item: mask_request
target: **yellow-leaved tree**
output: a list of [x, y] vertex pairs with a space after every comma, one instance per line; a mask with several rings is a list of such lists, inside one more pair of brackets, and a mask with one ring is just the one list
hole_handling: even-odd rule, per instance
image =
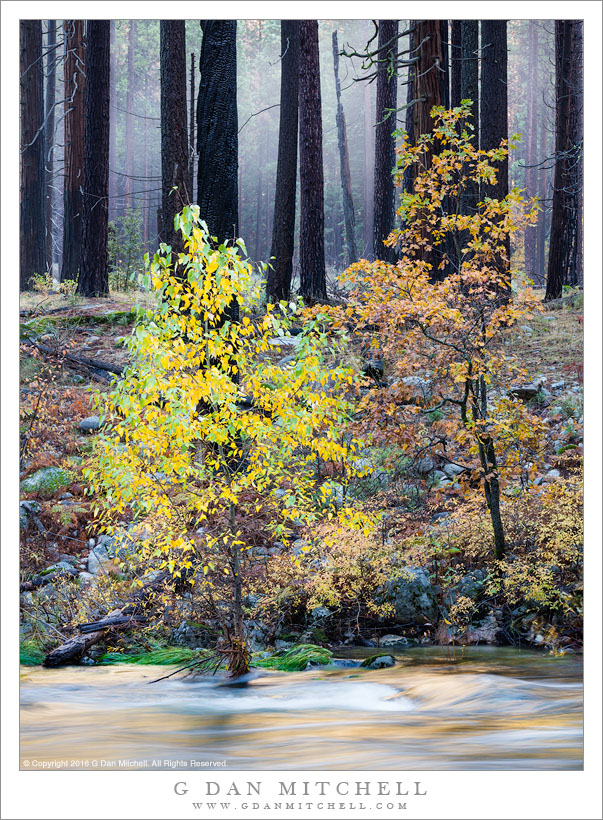
[[144, 314], [129, 341], [131, 364], [107, 395], [99, 397], [108, 425], [97, 446], [95, 461], [86, 474], [92, 490], [102, 502], [102, 520], [108, 533], [126, 510], [150, 524], [152, 532], [127, 559], [140, 571], [167, 570], [203, 599], [221, 624], [225, 637], [223, 648], [232, 675], [247, 671], [248, 661], [242, 604], [246, 574], [253, 570], [253, 542], [248, 524], [261, 516], [268, 534], [286, 545], [297, 527], [311, 524], [326, 513], [360, 527], [368, 523], [356, 510], [329, 503], [334, 490], [317, 479], [316, 462], [330, 460], [343, 464], [342, 482], [351, 476], [359, 443], [341, 434], [353, 411], [349, 396], [353, 374], [337, 354], [343, 343], [343, 334], [325, 334], [325, 316], [315, 316], [295, 338], [294, 353], [280, 360], [274, 354], [290, 330], [296, 306], [282, 303], [253, 319], [244, 312], [254, 288], [251, 264], [245, 261], [243, 241], [218, 246], [208, 235], [197, 206], [189, 206], [176, 217], [175, 224], [183, 233], [185, 252], [176, 256], [163, 244], [148, 266], [152, 287], [158, 296], [158, 307]]

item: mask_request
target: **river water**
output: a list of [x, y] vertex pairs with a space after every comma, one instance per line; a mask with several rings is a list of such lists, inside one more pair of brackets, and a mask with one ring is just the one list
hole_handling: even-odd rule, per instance
[[[51, 669], [21, 667], [21, 761], [27, 768], [56, 767], [73, 769], [82, 761], [107, 769], [183, 768], [210, 769], [546, 770], [582, 768], [582, 661], [578, 656], [552, 657], [535, 651], [493, 647], [455, 648], [416, 648], [397, 654], [396, 666], [380, 670], [320, 667], [297, 673], [254, 671], [246, 683], [233, 685], [218, 677], [174, 678], [149, 684], [169, 672], [170, 668], [127, 665]], [[371, 655], [371, 649], [346, 652], [348, 659]]]

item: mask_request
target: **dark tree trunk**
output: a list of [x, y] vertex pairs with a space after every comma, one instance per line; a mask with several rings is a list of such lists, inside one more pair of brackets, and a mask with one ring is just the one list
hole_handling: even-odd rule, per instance
[[[413, 102], [414, 98], [414, 75], [415, 71], [413, 62], [408, 66], [405, 120], [405, 129], [408, 139], [412, 141], [414, 133], [414, 106]], [[412, 193], [415, 175], [415, 170], [411, 164], [404, 170], [403, 181], [403, 189]], [[410, 32], [408, 36], [408, 41], [409, 57], [414, 58], [415, 54], [414, 50], [415, 46], [415, 29], [416, 21], [409, 21]]]
[[[149, 212], [150, 208], [149, 189], [150, 185], [149, 176], [149, 129], [148, 125], [149, 121], [148, 116], [144, 122], [144, 142], [143, 146], [144, 156], [144, 164], [145, 190], [143, 204], [143, 245], [148, 248], [147, 244], [149, 237]], [[148, 99], [149, 93], [149, 79], [148, 74], [145, 77], [145, 99]]]
[[[527, 198], [536, 197], [538, 192], [538, 170], [536, 166], [538, 151], [538, 124], [537, 115], [538, 93], [537, 87], [538, 67], [538, 28], [535, 20], [530, 20], [528, 26], [528, 56], [529, 60], [528, 73], [528, 92], [527, 137], [528, 141], [526, 177], [525, 184]], [[525, 271], [532, 280], [536, 280], [538, 225], [525, 227], [524, 243]]]
[[451, 23], [450, 73], [450, 93], [451, 95], [450, 104], [452, 108], [459, 106], [461, 99], [463, 99], [461, 90], [462, 54], [462, 21], [454, 19]]
[[200, 80], [197, 109], [197, 149], [199, 157], [198, 172], [198, 200], [201, 218], [206, 222], [211, 236], [215, 236], [220, 243], [236, 238], [238, 234], [238, 140], [236, 83], [237, 71], [236, 40], [236, 20], [203, 20], [201, 24], [203, 35], [200, 63]]
[[281, 20], [281, 76], [279, 136], [271, 254], [273, 258], [267, 276], [266, 292], [268, 302], [276, 302], [289, 299], [293, 266], [297, 170], [299, 83], [299, 41], [300, 23], [295, 20]]
[[20, 228], [20, 290], [28, 290], [31, 286], [30, 279], [35, 274], [42, 274], [46, 271], [45, 218], [44, 136], [43, 129], [44, 114], [43, 95], [42, 29], [40, 20], [21, 20], [20, 25]]
[[343, 197], [343, 205], [346, 239], [347, 264], [350, 265], [356, 262], [358, 258], [355, 236], [355, 214], [353, 201], [345, 117], [341, 100], [341, 89], [339, 77], [339, 60], [337, 31], [333, 31], [332, 36], [334, 70], [337, 104], [336, 122], [338, 133], [338, 143], [340, 163], [340, 174]]
[[194, 189], [195, 141], [195, 58], [194, 51], [190, 53], [190, 103], [189, 126], [189, 172], [188, 189], [191, 193]]
[[108, 295], [108, 191], [110, 112], [109, 105], [110, 83], [110, 24], [108, 20], [88, 20], [86, 30], [86, 65], [84, 185], [82, 231], [82, 261], [78, 285], [78, 293], [87, 297]]
[[161, 98], [161, 154], [162, 176], [162, 229], [161, 240], [172, 247], [175, 252], [183, 252], [184, 248], [180, 231], [174, 229], [174, 217], [189, 200], [188, 186], [189, 164], [187, 116], [185, 29], [185, 20], [160, 20], [160, 76]]
[[[480, 149], [487, 151], [500, 146], [501, 141], [508, 139], [507, 104], [507, 20], [481, 20], [481, 51], [482, 57], [481, 68], [480, 123]], [[486, 190], [480, 193], [494, 199], [503, 200], [509, 192], [508, 169], [508, 157], [501, 162], [493, 163], [497, 173], [497, 184], [485, 186]], [[499, 256], [498, 271], [504, 277], [509, 276], [510, 262], [510, 239], [507, 235]]]
[[583, 127], [584, 111], [583, 74], [583, 20], [574, 21], [572, 57], [572, 85], [574, 90], [572, 112], [570, 121], [571, 129], [571, 143], [573, 147], [575, 160], [573, 169], [574, 179], [573, 185], [575, 198], [576, 218], [576, 244], [574, 285], [583, 285], [583, 218], [584, 212], [583, 193], [584, 189], [583, 166], [584, 131]]
[[128, 53], [127, 86], [125, 124], [126, 122], [125, 139], [126, 154], [125, 159], [125, 185], [124, 210], [131, 208], [131, 194], [133, 189], [134, 163], [134, 156], [135, 152], [134, 139], [135, 78], [134, 61], [136, 26], [137, 20], [130, 20], [128, 35]]
[[85, 129], [85, 74], [84, 23], [80, 20], [65, 20], [64, 25], [65, 48], [66, 52], [64, 74], [65, 99], [69, 102], [65, 103], [64, 206], [63, 231], [63, 258], [61, 280], [77, 281], [81, 266], [82, 248], [82, 224]]
[[364, 92], [364, 212], [363, 233], [364, 245], [363, 254], [365, 258], [371, 260], [373, 256], [373, 212], [374, 204], [373, 197], [374, 183], [373, 179], [374, 171], [374, 125], [371, 114], [372, 110], [370, 86], [365, 83]]
[[541, 210], [538, 215], [536, 257], [536, 276], [538, 285], [543, 286], [545, 282], [546, 266], [546, 256], [545, 249], [548, 212], [546, 201], [548, 197], [548, 173], [544, 158], [548, 157], [547, 148], [548, 133], [547, 128], [546, 109], [542, 108], [539, 125], [539, 134], [540, 138], [538, 155], [541, 159], [542, 164], [538, 170], [538, 189], [541, 202]]
[[314, 20], [300, 21], [300, 71], [299, 90], [300, 144], [300, 212], [300, 293], [308, 305], [327, 300], [324, 240], [324, 184], [320, 74], [318, 36], [318, 22]]
[[[374, 258], [393, 263], [396, 258], [395, 250], [384, 245], [384, 241], [394, 229], [394, 182], [392, 174], [395, 163], [395, 140], [392, 135], [396, 128], [396, 116], [395, 111], [397, 107], [397, 74], [388, 72], [386, 63], [382, 63], [382, 68], [377, 77], [374, 182], [374, 211], [373, 250]], [[398, 42], [396, 38], [398, 31], [398, 20], [379, 20], [378, 47], [380, 61], [394, 60], [398, 49]], [[391, 44], [386, 50], [385, 46], [393, 40]]]
[[56, 45], [56, 20], [48, 20], [48, 27], [46, 81], [46, 97], [45, 140], [46, 194], [46, 256], [47, 268], [52, 271], [52, 267], [55, 255], [53, 239], [54, 237], [53, 222], [55, 214], [54, 179], [55, 117], [56, 83], [56, 66], [57, 62]]
[[116, 122], [118, 118], [116, 88], [116, 47], [115, 43], [116, 31], [116, 21], [111, 19], [110, 24], [110, 105], [111, 119], [110, 138], [109, 161], [110, 172], [109, 177], [109, 193], [108, 216], [109, 220], [115, 219], [117, 207], [116, 202], [118, 191], [118, 181], [119, 177], [114, 173], [117, 169], [116, 144], [117, 127]]
[[566, 280], [570, 266], [570, 257], [573, 238], [574, 220], [572, 196], [572, 164], [576, 161], [572, 151], [570, 121], [572, 110], [572, 96], [574, 92], [572, 80], [572, 53], [574, 20], [556, 20], [555, 25], [555, 63], [556, 69], [555, 92], [556, 111], [555, 124], [555, 164], [553, 186], [553, 199], [546, 293], [545, 297], [547, 301], [561, 297], [563, 285]]
[[440, 94], [441, 94], [442, 104], [446, 109], [450, 108], [450, 61], [449, 38], [449, 20], [440, 20], [441, 65], [438, 74], [441, 89]]
[[[478, 73], [479, 61], [478, 57], [479, 49], [479, 22], [475, 20], [463, 20], [460, 25], [461, 31], [461, 77], [460, 100], [466, 99], [471, 100], [471, 116], [468, 123], [473, 129], [473, 142], [475, 147], [479, 147], [479, 96]], [[476, 212], [479, 195], [479, 187], [477, 183], [468, 183], [461, 194], [459, 206], [461, 214], [468, 215]]]
[[254, 248], [253, 258], [257, 262], [261, 260], [262, 212], [262, 197], [263, 193], [262, 182], [262, 171], [265, 160], [264, 156], [265, 146], [265, 141], [262, 137], [258, 143], [256, 188], [256, 204]]

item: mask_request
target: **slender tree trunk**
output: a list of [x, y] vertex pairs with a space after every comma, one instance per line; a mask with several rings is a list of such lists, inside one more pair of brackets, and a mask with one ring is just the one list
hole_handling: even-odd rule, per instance
[[30, 279], [35, 274], [42, 274], [46, 271], [44, 157], [44, 142], [43, 123], [44, 119], [42, 41], [41, 20], [20, 20], [20, 236], [20, 290], [28, 290], [31, 286]]
[[279, 136], [271, 254], [273, 258], [268, 271], [266, 289], [268, 303], [289, 299], [293, 266], [297, 169], [299, 70], [299, 49], [300, 23], [295, 20], [281, 20], [281, 78]]
[[260, 261], [261, 257], [262, 197], [263, 192], [262, 185], [262, 173], [264, 162], [264, 155], [265, 143], [264, 139], [260, 139], [258, 143], [256, 187], [256, 204], [255, 227], [254, 258], [256, 262]]
[[161, 97], [161, 150], [162, 172], [162, 240], [171, 246], [175, 252], [183, 252], [184, 248], [180, 231], [174, 229], [174, 217], [190, 201], [188, 189], [189, 165], [186, 84], [185, 20], [160, 20], [160, 75]]
[[77, 292], [84, 296], [105, 296], [109, 294], [108, 273], [108, 191], [110, 112], [109, 105], [110, 83], [110, 25], [108, 20], [88, 20], [86, 32], [86, 84], [85, 109], [86, 113], [82, 237], [82, 260]]
[[458, 107], [463, 98], [461, 89], [462, 57], [462, 21], [458, 20], [451, 20], [451, 27], [450, 71], [451, 107]]
[[[143, 220], [143, 244], [148, 250], [149, 228], [149, 215], [150, 205], [149, 190], [150, 185], [149, 174], [149, 131], [148, 124], [149, 120], [147, 116], [144, 123], [144, 168], [145, 184]], [[149, 79], [148, 74], [145, 77], [145, 100], [148, 100], [149, 86]]]
[[64, 72], [65, 100], [64, 173], [63, 257], [61, 280], [77, 281], [81, 266], [82, 246], [82, 225], [85, 137], [85, 72], [84, 23], [80, 20], [65, 20], [64, 25], [65, 48], [66, 52]]
[[220, 243], [238, 237], [238, 141], [236, 79], [237, 73], [236, 50], [236, 20], [203, 20], [201, 24], [203, 35], [200, 63], [200, 79], [197, 108], [198, 198], [201, 218], [206, 222], [211, 236], [215, 236]]
[[475, 139], [474, 144], [479, 147], [479, 91], [478, 82], [479, 60], [479, 20], [462, 20], [461, 25], [461, 87], [460, 91], [461, 99], [468, 99], [472, 100], [470, 121], [474, 128]]
[[[507, 24], [505, 20], [481, 20], [481, 51], [482, 55], [481, 70], [480, 123], [480, 149], [487, 150], [500, 147], [501, 141], [508, 139], [507, 109]], [[480, 192], [494, 199], [503, 200], [509, 192], [508, 167], [508, 157], [502, 161], [494, 163], [497, 173], [497, 184], [485, 186], [487, 191]], [[502, 246], [498, 259], [498, 271], [501, 276], [508, 277], [510, 268], [510, 239], [508, 235]]]
[[[407, 73], [407, 84], [405, 118], [405, 131], [408, 139], [412, 141], [414, 134], [414, 96], [415, 74], [414, 64], [412, 63], [408, 66]], [[415, 168], [410, 164], [404, 171], [403, 178], [403, 191], [412, 192], [414, 187], [415, 173]], [[415, 31], [416, 21], [410, 21], [410, 32], [408, 36], [408, 43], [409, 55], [413, 60], [415, 57]]]
[[55, 217], [54, 174], [55, 126], [56, 76], [57, 55], [56, 50], [56, 20], [48, 20], [48, 50], [46, 62], [46, 98], [45, 153], [46, 183], [46, 258], [47, 268], [52, 271], [53, 262], [55, 257], [54, 250], [54, 235], [53, 222]]
[[324, 185], [320, 75], [318, 36], [318, 20], [302, 20], [300, 24], [300, 71], [299, 92], [300, 124], [300, 177], [301, 187], [300, 210], [300, 292], [305, 301], [310, 304], [327, 300], [324, 240]]
[[[537, 197], [538, 179], [537, 159], [538, 153], [538, 123], [537, 114], [538, 92], [537, 88], [538, 66], [538, 28], [535, 20], [530, 20], [528, 26], [529, 36], [528, 53], [529, 57], [528, 76], [528, 143], [526, 177], [526, 193], [529, 198]], [[536, 260], [538, 233], [538, 225], [525, 227], [524, 243], [525, 269], [528, 275], [534, 280], [536, 279]]]
[[541, 209], [538, 215], [536, 251], [536, 277], [537, 283], [542, 287], [545, 283], [546, 259], [545, 246], [547, 213], [548, 172], [544, 160], [547, 156], [547, 124], [544, 110], [541, 111], [539, 130], [540, 141], [538, 155], [541, 159], [542, 164], [538, 170], [538, 187], [541, 204]]
[[[395, 250], [383, 244], [394, 228], [394, 182], [392, 174], [395, 163], [395, 139], [392, 134], [396, 129], [396, 116], [394, 112], [397, 107], [397, 77], [395, 73], [390, 74], [384, 64], [377, 77], [375, 146], [374, 183], [374, 214], [373, 253], [374, 257], [394, 264], [396, 257]], [[395, 39], [398, 33], [398, 20], [380, 20], [378, 38], [379, 60], [384, 61], [389, 59], [393, 61], [398, 50], [398, 41]], [[388, 43], [392, 44], [386, 48]]]
[[194, 52], [190, 53], [190, 103], [189, 126], [189, 171], [188, 190], [192, 192], [194, 189], [195, 141], [195, 57]]
[[134, 163], [135, 148], [134, 143], [134, 130], [135, 86], [134, 54], [135, 48], [136, 20], [130, 20], [128, 35], [128, 55], [127, 60], [128, 66], [127, 75], [126, 116], [125, 145], [126, 149], [125, 172], [125, 186], [124, 209], [128, 210], [131, 206], [131, 194], [133, 189]]
[[346, 238], [347, 264], [350, 265], [356, 262], [358, 258], [355, 236], [355, 214], [353, 201], [345, 117], [341, 100], [341, 89], [339, 77], [339, 60], [337, 30], [332, 33], [332, 38], [335, 84], [337, 103], [336, 123], [338, 132], [338, 141], [340, 164], [340, 174], [343, 197], [343, 204]]
[[365, 83], [364, 90], [364, 209], [363, 232], [364, 247], [363, 254], [366, 259], [373, 260], [373, 210], [374, 206], [373, 195], [374, 183], [373, 179], [374, 171], [374, 129], [371, 114], [373, 108], [371, 99], [370, 86]]

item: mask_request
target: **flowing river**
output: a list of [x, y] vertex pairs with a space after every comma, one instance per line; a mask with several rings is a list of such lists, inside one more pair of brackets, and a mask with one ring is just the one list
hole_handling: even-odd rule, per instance
[[[21, 764], [30, 768], [77, 768], [77, 761], [89, 761], [99, 768], [193, 768], [207, 772], [212, 769], [555, 770], [582, 769], [582, 659], [574, 655], [554, 657], [533, 651], [494, 647], [448, 648], [432, 647], [395, 652], [398, 661], [394, 667], [370, 671], [352, 666], [322, 667], [296, 673], [255, 670], [246, 682], [233, 685], [219, 677], [175, 678], [149, 684], [170, 672], [171, 668], [127, 665], [51, 669], [21, 667]], [[347, 659], [367, 657], [376, 650], [347, 650]]]

